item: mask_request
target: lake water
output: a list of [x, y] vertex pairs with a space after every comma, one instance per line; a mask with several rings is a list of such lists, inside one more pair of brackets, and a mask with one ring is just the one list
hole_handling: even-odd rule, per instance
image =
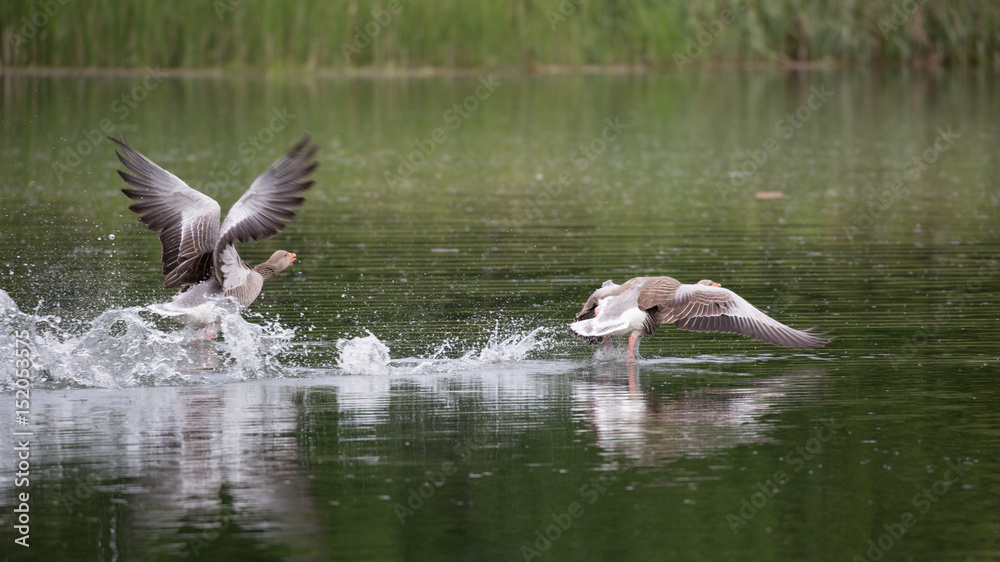
[[[479, 75], [419, 78], [165, 77], [153, 72], [114, 77], [3, 76], [0, 156], [0, 388], [1, 551], [11, 560], [112, 560], [194, 558], [209, 560], [996, 560], [1000, 558], [1000, 406], [998, 343], [1000, 271], [1000, 90], [996, 74], [968, 71], [707, 72], [659, 76], [551, 76]], [[243, 315], [226, 313], [223, 334], [210, 342], [145, 310], [173, 294], [160, 288], [159, 241], [130, 213], [108, 134], [122, 131], [135, 148], [228, 208], [252, 180], [308, 130], [320, 146], [316, 185], [290, 227], [270, 241], [240, 246], [242, 257], [255, 264], [281, 248], [300, 255]], [[803, 353], [742, 338], [663, 329], [642, 341], [638, 364], [625, 363], [621, 345], [598, 351], [568, 336], [564, 327], [599, 284], [644, 275], [669, 275], [686, 282], [712, 278], [794, 328], [822, 322], [837, 338], [827, 348]], [[23, 354], [33, 361], [25, 383], [16, 376]], [[29, 403], [15, 404], [18, 383], [30, 390]]]

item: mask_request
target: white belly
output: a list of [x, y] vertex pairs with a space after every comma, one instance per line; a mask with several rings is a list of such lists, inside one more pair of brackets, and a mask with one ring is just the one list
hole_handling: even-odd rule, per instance
[[[637, 307], [632, 307], [624, 312], [621, 316], [623, 320], [627, 322], [629, 332], [637, 330], [642, 330], [643, 325], [647, 317], [647, 313]], [[626, 335], [624, 332], [620, 335]]]
[[597, 308], [597, 315], [593, 318], [572, 323], [570, 327], [573, 331], [582, 336], [594, 337], [613, 336], [625, 336], [630, 335], [636, 331], [641, 331], [647, 315], [645, 311], [640, 310], [637, 306], [616, 310], [613, 306], [605, 307], [605, 302], [601, 301]]

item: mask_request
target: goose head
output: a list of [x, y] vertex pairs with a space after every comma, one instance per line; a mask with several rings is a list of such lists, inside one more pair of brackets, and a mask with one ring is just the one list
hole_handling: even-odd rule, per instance
[[290, 266], [295, 261], [296, 257], [295, 253], [280, 250], [273, 253], [271, 257], [263, 263], [253, 268], [266, 280], [276, 275]]

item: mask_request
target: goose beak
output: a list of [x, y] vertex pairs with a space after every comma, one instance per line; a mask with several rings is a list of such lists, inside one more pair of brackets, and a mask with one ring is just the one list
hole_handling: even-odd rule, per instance
[[296, 254], [294, 253], [289, 252], [289, 254], [290, 262], [294, 262], [296, 259]]
[[[717, 283], [718, 282], [714, 282], [713, 281], [712, 286], [717, 287], [721, 287], [721, 284]], [[294, 258], [294, 253], [293, 256]]]

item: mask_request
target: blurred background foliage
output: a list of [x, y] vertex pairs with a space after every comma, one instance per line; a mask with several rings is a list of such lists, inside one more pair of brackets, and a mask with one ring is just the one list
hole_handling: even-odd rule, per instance
[[550, 65], [569, 67], [629, 65], [660, 69], [722, 63], [947, 65], [1000, 67], [1000, 3], [995, 0], [703, 0], [685, 1], [639, 0], [501, 0], [412, 2], [408, 0], [300, 0], [284, 2], [259, 0], [205, 0], [122, 2], [110, 0], [6, 0], [0, 4], [1, 59], [3, 67], [126, 68], [148, 66], [182, 69], [368, 69], [384, 71], [430, 68], [520, 68], [544, 71]]

